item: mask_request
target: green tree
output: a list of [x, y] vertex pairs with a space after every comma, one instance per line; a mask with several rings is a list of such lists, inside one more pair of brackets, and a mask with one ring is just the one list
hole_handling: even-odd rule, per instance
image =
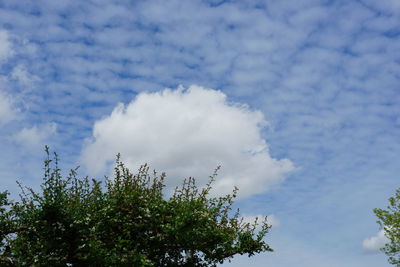
[[[76, 169], [71, 171], [67, 178], [61, 178], [57, 155], [51, 160], [46, 146], [47, 158], [44, 163], [44, 177], [40, 194], [31, 189], [20, 186], [22, 191], [20, 201], [14, 202], [9, 201], [6, 192], [0, 194], [0, 266], [212, 266], [230, 259], [237, 254], [254, 254], [272, 250], [264, 239], [270, 227], [265, 217], [262, 222], [246, 223], [240, 218], [239, 211], [232, 214], [231, 208], [238, 189], [223, 197], [210, 197], [209, 193], [218, 169], [212, 175], [208, 184], [203, 188], [198, 188], [193, 178], [186, 179], [181, 186], [176, 188], [171, 197], [164, 196], [164, 174], [150, 173], [146, 165], [141, 167], [136, 175], [131, 173], [117, 157], [113, 180], [106, 178], [103, 182], [93, 179], [77, 177]], [[261, 230], [256, 231], [259, 225]]]
[[389, 257], [388, 259], [389, 263], [400, 266], [400, 189], [397, 189], [394, 197], [389, 197], [389, 205], [386, 210], [384, 209], [374, 209], [375, 214], [379, 220], [377, 221], [380, 226], [384, 231], [385, 234], [389, 241], [381, 250]]

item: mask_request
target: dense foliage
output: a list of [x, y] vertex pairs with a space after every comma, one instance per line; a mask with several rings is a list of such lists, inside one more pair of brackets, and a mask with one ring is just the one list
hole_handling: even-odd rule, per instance
[[389, 205], [386, 210], [384, 209], [374, 209], [374, 214], [378, 217], [380, 226], [384, 229], [385, 234], [389, 241], [381, 250], [387, 254], [389, 263], [396, 265], [400, 267], [400, 189], [398, 189], [394, 197], [389, 197]]
[[132, 174], [117, 157], [113, 180], [106, 178], [103, 183], [97, 180], [77, 177], [76, 169], [72, 171], [66, 179], [62, 178], [58, 164], [57, 154], [52, 161], [46, 147], [47, 157], [45, 161], [44, 178], [40, 194], [29, 188], [22, 187], [21, 200], [17, 202], [8, 201], [7, 192], [0, 193], [0, 266], [214, 266], [238, 254], [247, 254], [251, 256], [257, 253], [273, 250], [265, 243], [264, 238], [270, 228], [266, 220], [249, 224], [239, 218], [239, 211], [231, 215], [231, 209], [237, 190], [231, 194], [223, 197], [210, 197], [209, 193], [216, 174], [212, 175], [206, 187], [198, 189], [194, 179], [190, 178], [184, 181], [182, 186], [176, 188], [172, 196], [167, 198], [164, 194], [164, 174], [150, 173], [146, 165], [140, 168], [137, 174]]

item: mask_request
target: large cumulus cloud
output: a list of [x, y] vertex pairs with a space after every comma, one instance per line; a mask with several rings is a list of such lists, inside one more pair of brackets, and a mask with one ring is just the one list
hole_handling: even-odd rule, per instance
[[124, 161], [129, 167], [136, 169], [142, 164], [147, 163], [154, 169], [167, 173], [167, 184], [172, 186], [177, 184], [187, 177], [194, 176], [200, 184], [204, 184], [216, 166], [221, 164], [222, 168], [215, 184], [216, 193], [229, 193], [236, 185], [240, 189], [239, 193], [242, 197], [264, 192], [271, 186], [283, 180], [287, 173], [295, 168], [289, 159], [273, 159], [269, 153], [268, 146], [261, 134], [262, 127], [267, 124], [262, 113], [258, 111], [252, 111], [248, 106], [236, 103], [229, 103], [222, 92], [197, 86], [192, 86], [188, 89], [180, 88], [173, 90], [167, 89], [157, 93], [141, 93], [128, 105], [119, 104], [109, 116], [95, 122], [92, 139], [88, 143], [82, 153], [83, 161], [91, 174], [99, 174], [106, 170], [108, 163], [112, 162], [117, 152], [121, 153]]

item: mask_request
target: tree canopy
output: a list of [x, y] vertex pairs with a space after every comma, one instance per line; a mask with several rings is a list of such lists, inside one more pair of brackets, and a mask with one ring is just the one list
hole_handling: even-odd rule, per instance
[[389, 205], [386, 210], [384, 209], [374, 209], [374, 213], [379, 218], [378, 223], [384, 231], [385, 235], [389, 241], [381, 250], [388, 256], [388, 262], [400, 267], [400, 189], [397, 189], [395, 195], [395, 196], [389, 198]]
[[265, 241], [265, 237], [270, 227], [265, 217], [262, 221], [255, 221], [250, 224], [241, 219], [239, 211], [232, 213], [232, 205], [237, 192], [236, 187], [231, 194], [221, 197], [210, 197], [210, 191], [218, 169], [210, 177], [209, 183], [204, 187], [198, 187], [194, 178], [187, 178], [168, 198], [165, 194], [164, 174], [159, 175], [155, 172], [149, 172], [149, 166], [143, 165], [135, 175], [121, 162], [119, 155], [117, 156], [113, 179], [98, 180], [86, 178], [78, 178], [76, 168], [65, 178], [61, 176], [57, 153], [51, 159], [46, 146], [47, 157], [44, 163], [44, 176], [40, 193], [21, 185], [20, 201], [9, 201], [7, 192], [0, 193], [0, 266], [214, 266], [227, 260], [238, 254], [254, 254], [272, 250]]

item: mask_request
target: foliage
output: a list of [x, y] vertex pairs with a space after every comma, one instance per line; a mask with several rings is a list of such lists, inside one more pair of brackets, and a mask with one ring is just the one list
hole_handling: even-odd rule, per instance
[[[57, 154], [52, 161], [46, 146], [47, 158], [44, 163], [44, 177], [40, 194], [29, 188], [21, 187], [21, 201], [11, 203], [7, 198], [7, 192], [0, 193], [0, 266], [214, 266], [218, 263], [222, 263], [237, 254], [253, 254], [273, 250], [265, 243], [264, 238], [270, 228], [266, 220], [249, 224], [239, 218], [239, 211], [232, 215], [231, 208], [238, 189], [223, 197], [209, 197], [211, 186], [217, 174], [217, 169], [205, 188], [198, 188], [193, 178], [186, 179], [181, 186], [176, 188], [172, 196], [168, 198], [163, 194], [165, 174], [149, 173], [149, 168], [144, 164], [134, 176], [124, 165], [117, 156], [114, 179], [105, 179], [104, 183], [94, 179], [77, 177], [77, 169], [71, 171], [67, 179], [61, 178]], [[261, 231], [256, 231], [257, 225], [261, 225]]]
[[395, 196], [389, 198], [389, 205], [386, 210], [382, 209], [374, 209], [374, 213], [379, 219], [378, 223], [384, 230], [386, 236], [390, 241], [381, 249], [385, 254], [389, 256], [388, 261], [392, 264], [400, 266], [400, 189], [397, 189]]

